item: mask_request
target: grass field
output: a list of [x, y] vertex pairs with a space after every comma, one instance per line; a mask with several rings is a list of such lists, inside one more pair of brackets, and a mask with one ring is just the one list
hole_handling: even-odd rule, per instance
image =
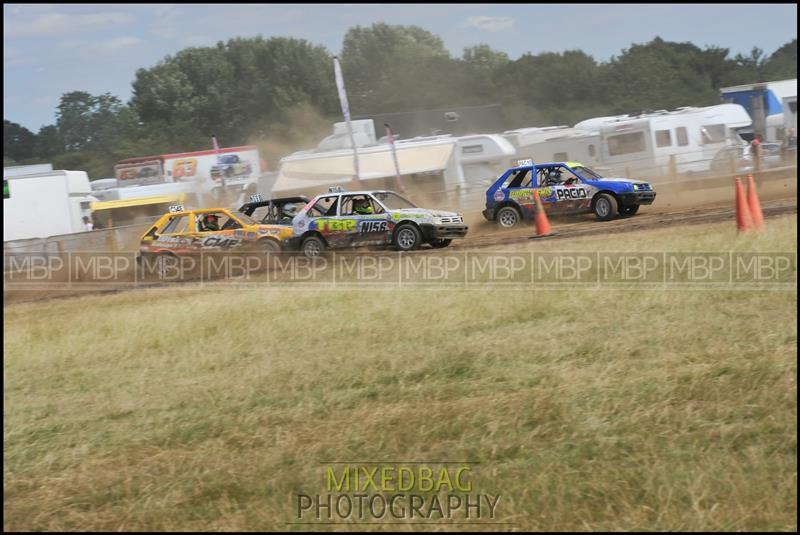
[[[8, 306], [4, 310], [4, 529], [8, 530], [247, 530], [320, 529], [296, 524], [295, 494], [323, 492], [322, 461], [472, 460], [475, 490], [502, 496], [496, 512], [505, 529], [550, 530], [797, 530], [796, 288], [759, 291], [750, 289], [678, 290], [602, 288], [546, 290], [458, 289], [238, 290], [187, 285], [173, 289], [146, 290]], [[796, 252], [796, 216], [769, 220], [766, 235], [736, 236], [732, 223], [675, 228], [564, 242], [531, 242], [537, 250], [586, 250], [767, 251]], [[416, 529], [393, 524], [372, 529]], [[426, 529], [454, 529], [429, 524]]]

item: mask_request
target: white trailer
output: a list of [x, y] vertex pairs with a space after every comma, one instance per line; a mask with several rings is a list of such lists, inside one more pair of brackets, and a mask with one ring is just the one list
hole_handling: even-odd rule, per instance
[[6, 174], [4, 169], [3, 231], [4, 241], [46, 237], [81, 232], [85, 230], [82, 218], [91, 215], [91, 202], [97, 200], [92, 196], [88, 177], [85, 171], [56, 170], [22, 175]]
[[711, 160], [722, 148], [745, 143], [738, 133], [739, 129], [750, 126], [752, 120], [744, 108], [736, 104], [723, 104], [701, 108], [686, 107], [671, 111], [662, 110], [635, 116], [626, 115], [591, 119], [576, 124], [575, 128], [598, 134], [601, 142], [599, 155], [602, 166], [619, 175], [633, 175], [651, 178], [666, 177], [681, 173], [701, 173], [709, 170]]
[[[516, 159], [529, 159], [535, 162], [575, 161], [596, 169], [602, 169], [603, 164], [601, 159], [600, 150], [602, 140], [598, 132], [593, 132], [565, 126], [528, 128], [503, 132], [503, 137], [509, 141], [516, 149]], [[516, 165], [516, 161], [511, 162]]]

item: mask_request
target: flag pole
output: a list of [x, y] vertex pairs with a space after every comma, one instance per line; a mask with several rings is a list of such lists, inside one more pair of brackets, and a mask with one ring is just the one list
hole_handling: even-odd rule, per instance
[[346, 124], [350, 140], [353, 150], [355, 175], [353, 178], [353, 183], [356, 189], [361, 189], [359, 164], [357, 148], [355, 142], [350, 117], [349, 105], [344, 82], [338, 57], [334, 57], [334, 66], [335, 76], [341, 107]]
[[396, 152], [396, 148], [391, 128], [389, 124], [385, 123], [386, 132], [388, 140], [391, 150], [396, 173], [396, 184], [401, 193], [405, 193], [405, 190], [401, 176], [400, 171], [399, 165]]

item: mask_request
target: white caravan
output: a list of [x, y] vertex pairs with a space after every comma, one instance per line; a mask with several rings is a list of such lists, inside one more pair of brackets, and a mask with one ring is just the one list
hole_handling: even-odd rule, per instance
[[666, 177], [681, 173], [698, 173], [708, 171], [713, 157], [723, 148], [744, 143], [736, 130], [749, 126], [752, 121], [746, 110], [741, 106], [734, 104], [724, 104], [702, 108], [685, 107], [672, 111], [661, 110], [634, 116], [625, 115], [590, 119], [576, 124], [574, 128], [598, 134], [601, 140], [600, 159], [602, 166], [609, 169], [611, 174], [653, 178]]
[[[540, 128], [529, 128], [507, 131], [502, 134], [504, 138], [510, 142], [516, 150], [516, 159], [531, 160], [535, 162], [550, 162], [571, 161], [580, 162], [589, 167], [599, 170], [603, 169], [603, 164], [600, 153], [602, 141], [598, 132], [593, 132], [565, 126], [556, 126]], [[511, 164], [518, 164], [516, 160]]]

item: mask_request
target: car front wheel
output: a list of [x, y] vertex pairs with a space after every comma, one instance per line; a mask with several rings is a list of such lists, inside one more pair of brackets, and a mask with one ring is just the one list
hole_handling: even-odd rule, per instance
[[403, 224], [395, 231], [394, 244], [402, 251], [409, 251], [417, 249], [421, 243], [422, 237], [420, 231], [413, 224]]
[[261, 250], [266, 253], [277, 253], [281, 251], [281, 245], [276, 241], [272, 239], [268, 238], [262, 239], [260, 244], [261, 246]]
[[325, 245], [322, 239], [316, 236], [308, 236], [303, 241], [301, 245], [301, 252], [308, 258], [314, 258], [319, 256], [325, 251]]
[[612, 195], [604, 193], [599, 195], [595, 202], [594, 209], [594, 213], [599, 220], [606, 221], [613, 219], [617, 215], [618, 209], [617, 200]]
[[433, 248], [444, 248], [450, 245], [452, 241], [452, 239], [436, 239], [438, 240], [434, 240], [430, 243]]

